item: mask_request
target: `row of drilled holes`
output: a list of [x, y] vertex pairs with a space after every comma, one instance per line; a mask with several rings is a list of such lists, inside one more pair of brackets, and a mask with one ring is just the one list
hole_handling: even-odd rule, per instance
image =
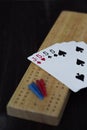
[[[18, 96], [15, 101], [16, 104], [20, 98], [21, 97], [23, 92], [24, 92], [24, 86], [23, 89], [22, 87], [23, 91], [21, 90], [19, 95]], [[22, 104], [24, 104], [25, 98], [27, 98], [27, 97], [29, 93], [28, 91], [24, 96], [22, 100], [23, 101], [19, 103]], [[56, 100], [55, 104], [57, 104], [53, 107], [53, 111], [55, 111], [56, 107], [56, 106], [58, 103], [60, 99], [61, 98], [56, 98]], [[51, 101], [50, 99], [49, 103], [47, 107], [47, 110], [49, 110], [49, 108], [51, 105], [52, 101], [54, 97], [51, 97]], [[48, 78], [45, 80], [46, 84], [49, 80], [48, 79], [50, 78], [46, 77]], [[29, 80], [27, 79], [26, 81], [28, 82], [30, 80], [31, 77], [27, 77], [29, 78]], [[34, 107], [35, 106], [38, 104], [34, 103]], [[59, 84], [55, 87], [58, 88]], [[61, 89], [64, 89], [63, 85]], [[36, 73], [36, 78], [38, 76]], [[32, 76], [32, 75], [33, 74], [29, 75]], [[35, 78], [34, 80], [36, 80]], [[33, 71], [32, 70], [32, 72], [33, 72]], [[38, 73], [39, 75], [39, 72]], [[55, 94], [54, 93], [54, 95], [55, 95]]]
[[61, 95], [59, 93], [59, 95], [56, 99], [55, 96], [54, 95], [56, 94], [53, 94], [53, 95], [50, 99], [48, 104], [46, 110], [49, 111], [52, 103], [54, 99], [55, 97], [55, 105], [52, 107], [52, 112], [55, 112], [56, 110], [56, 108], [58, 104], [60, 101]]
[[[33, 73], [35, 70], [35, 69], [34, 67], [26, 80], [26, 82], [30, 82], [29, 81], [32, 77]], [[39, 75], [39, 70], [38, 70], [35, 75], [35, 78], [32, 80], [35, 81], [38, 79]]]
[[[55, 97], [51, 97], [51, 99], [50, 99], [46, 109], [48, 112], [50, 109], [50, 107], [54, 98], [55, 98], [55, 104], [52, 108], [52, 112], [55, 112], [56, 110], [56, 108], [58, 104], [60, 101], [60, 97], [56, 98]], [[24, 100], [25, 102], [26, 94], [20, 103], [20, 105], [24, 105]], [[15, 104], [16, 103], [17, 104], [20, 97], [16, 98]], [[34, 105], [34, 107], [38, 106], [38, 103], [37, 105], [35, 101], [32, 105]], [[20, 95], [19, 94], [19, 96], [20, 96]]]
[[[23, 88], [23, 92], [21, 89], [20, 93], [16, 99], [15, 103], [18, 103], [18, 101], [22, 95], [22, 93], [23, 93], [25, 88], [23, 86], [22, 90]], [[23, 105], [25, 100], [29, 94], [29, 90], [28, 93], [27, 91], [23, 98], [21, 102], [19, 103], [22, 105]], [[26, 82], [29, 82], [30, 78], [31, 78], [33, 73], [35, 69], [34, 67], [26, 80]], [[39, 74], [39, 70], [37, 73]], [[34, 78], [34, 80], [35, 80], [35, 79]]]
[[[22, 92], [23, 94], [24, 90], [25, 89], [21, 90], [18, 96], [15, 101], [15, 103], [19, 103], [18, 102], [20, 98], [21, 96], [22, 98]], [[23, 103], [29, 94], [29, 91], [27, 91], [23, 97], [22, 99], [21, 97], [22, 101], [20, 104], [24, 104]], [[50, 106], [52, 102], [53, 98], [54, 99], [55, 95], [54, 93], [50, 100], [48, 106]], [[59, 98], [55, 98], [55, 100], [58, 100], [55, 102], [57, 105], [60, 99], [60, 95], [59, 94]], [[48, 107], [47, 108], [48, 110]]]
[[[19, 103], [19, 100], [22, 99], [22, 102], [21, 100], [20, 104], [24, 104], [25, 99], [26, 99], [29, 94], [29, 91], [27, 91], [23, 97], [22, 97], [23, 91], [24, 93], [24, 88], [22, 88], [23, 90], [22, 89], [16, 98], [14, 102], [15, 104]], [[20, 98], [21, 96], [22, 98]]]
[[[24, 87], [22, 88], [23, 90], [21, 90], [18, 96], [15, 101], [16, 104], [19, 100], [21, 96], [22, 98], [22, 94], [24, 91]], [[25, 99], [25, 97], [26, 99], [29, 94], [29, 91], [27, 91], [24, 96], [22, 100], [24, 101]], [[51, 99], [52, 101], [53, 97], [51, 97]], [[58, 85], [55, 87], [58, 88]], [[64, 89], [63, 85], [62, 88], [63, 89]], [[53, 95], [55, 95], [54, 93]], [[59, 100], [58, 98], [57, 100]], [[22, 103], [23, 105], [23, 102]], [[56, 104], [57, 104], [57, 103], [56, 102]], [[50, 102], [51, 102], [51, 101], [50, 101]]]

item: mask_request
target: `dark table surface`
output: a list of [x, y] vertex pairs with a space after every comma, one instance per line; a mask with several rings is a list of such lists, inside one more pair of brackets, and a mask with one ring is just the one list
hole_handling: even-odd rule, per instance
[[87, 88], [83, 89], [76, 93], [71, 92], [71, 94], [67, 105], [60, 123], [58, 126], [51, 126], [34, 122], [33, 121], [29, 121], [8, 116], [6, 112], [6, 106], [9, 100], [14, 92], [22, 77], [30, 63], [27, 59], [28, 56], [33, 53], [37, 51], [46, 36], [54, 23], [56, 19], [63, 10], [82, 12], [87, 13], [87, 0], [71, 0], [73, 1], [67, 0], [41, 0], [35, 1], [31, 0], [27, 0], [27, 2], [22, 1], [6, 2], [0, 2], [0, 60], [1, 58], [0, 67], [0, 130], [30, 130], [34, 129], [41, 130], [47, 129], [52, 130], [86, 130], [87, 128]]

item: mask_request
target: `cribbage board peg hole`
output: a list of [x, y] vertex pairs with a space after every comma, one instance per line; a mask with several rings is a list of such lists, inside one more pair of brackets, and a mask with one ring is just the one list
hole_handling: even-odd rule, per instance
[[61, 94], [59, 94], [59, 97], [61, 97]]
[[14, 100], [14, 104], [17, 104], [19, 102], [15, 101]]
[[26, 82], [29, 82], [30, 76], [29, 79], [26, 80]]
[[20, 97], [21, 97], [21, 94], [17, 95]]
[[26, 94], [27, 96], [29, 93], [29, 91], [27, 91]]
[[35, 77], [38, 77], [38, 74], [35, 74]]
[[22, 95], [23, 91], [23, 90], [21, 90], [20, 92]]
[[64, 86], [62, 86], [62, 89], [64, 89]]
[[24, 92], [25, 87], [22, 87], [22, 88]]
[[39, 71], [37, 71], [37, 74], [39, 74]]
[[28, 95], [24, 95], [24, 98], [28, 97], [26, 96]]
[[52, 96], [51, 99], [52, 100], [55, 98]]
[[22, 101], [24, 102], [25, 100], [23, 97]]
[[48, 101], [51, 103], [52, 103], [52, 100]]
[[46, 108], [47, 111], [49, 111], [49, 108]]
[[37, 106], [36, 102], [35, 104], [34, 102], [34, 106]]
[[48, 107], [52, 106], [50, 105], [52, 104], [48, 104]]
[[58, 85], [55, 87], [58, 88]]
[[18, 97], [16, 98], [17, 102], [20, 98]]
[[38, 79], [35, 77], [34, 80], [35, 81]]
[[24, 103], [22, 102], [19, 104], [24, 105]]
[[53, 109], [52, 112], [55, 112], [55, 109]]
[[56, 105], [53, 107], [56, 108]]
[[57, 98], [57, 101], [60, 101], [60, 98]]
[[56, 101], [55, 103], [57, 106], [58, 102], [58, 101]]

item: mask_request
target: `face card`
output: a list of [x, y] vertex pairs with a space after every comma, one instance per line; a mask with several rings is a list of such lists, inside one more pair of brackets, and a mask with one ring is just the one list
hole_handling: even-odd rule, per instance
[[82, 88], [86, 87], [87, 85], [87, 57], [87, 45], [83, 42], [78, 42], [72, 41], [70, 42], [66, 42], [60, 43], [62, 44], [57, 43], [32, 55], [33, 56], [28, 57], [28, 59], [46, 71], [53, 76], [58, 80], [65, 84], [68, 87], [73, 91], [76, 92]]

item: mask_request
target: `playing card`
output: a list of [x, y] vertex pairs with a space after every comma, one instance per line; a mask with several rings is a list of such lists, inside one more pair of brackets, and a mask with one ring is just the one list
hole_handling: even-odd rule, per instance
[[35, 53], [31, 56], [28, 57], [28, 59], [46, 71], [53, 76], [58, 80], [65, 84], [68, 87], [73, 91], [75, 92], [87, 86], [87, 57], [87, 45], [83, 42], [78, 42], [73, 41], [69, 42], [65, 42], [61, 43], [62, 44], [57, 43], [47, 48], [42, 50], [39, 52]]

